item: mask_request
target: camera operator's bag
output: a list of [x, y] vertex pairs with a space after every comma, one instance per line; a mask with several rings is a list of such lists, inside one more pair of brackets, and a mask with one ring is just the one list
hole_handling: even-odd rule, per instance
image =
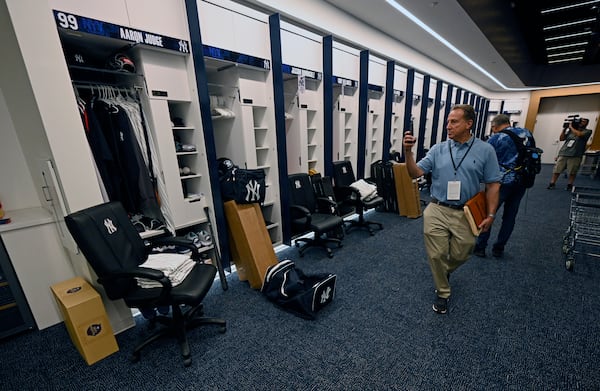
[[266, 272], [261, 292], [271, 301], [282, 309], [305, 319], [315, 320], [317, 312], [331, 302], [335, 295], [336, 274], [322, 273], [308, 275], [304, 274], [300, 269], [296, 268], [295, 263], [290, 260], [284, 260], [277, 264], [269, 267]]
[[513, 141], [518, 151], [518, 156], [514, 170], [517, 175], [518, 181], [526, 188], [531, 188], [534, 184], [536, 175], [540, 173], [541, 169], [541, 157], [543, 150], [535, 146], [535, 141], [533, 137], [530, 138], [531, 144], [528, 146], [523, 144], [524, 140], [512, 132], [507, 130], [503, 130], [500, 132], [507, 134]]
[[235, 165], [228, 158], [221, 158], [219, 161], [219, 177], [222, 197], [224, 201], [233, 200], [239, 204], [258, 203], [264, 202], [266, 193], [265, 173], [263, 169], [242, 169]]

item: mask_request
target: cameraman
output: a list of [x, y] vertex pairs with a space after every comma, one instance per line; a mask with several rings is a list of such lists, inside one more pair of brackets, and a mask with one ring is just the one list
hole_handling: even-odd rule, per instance
[[568, 183], [565, 190], [571, 190], [577, 173], [586, 149], [587, 142], [593, 132], [586, 127], [590, 121], [586, 118], [581, 118], [579, 123], [575, 120], [571, 121], [568, 127], [564, 128], [561, 132], [559, 140], [564, 142], [559, 152], [553, 171], [552, 177], [547, 189], [554, 189], [557, 180], [561, 173], [566, 169], [568, 174]]

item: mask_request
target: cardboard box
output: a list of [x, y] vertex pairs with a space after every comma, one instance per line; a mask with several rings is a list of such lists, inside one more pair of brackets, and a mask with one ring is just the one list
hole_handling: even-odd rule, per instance
[[249, 204], [238, 204], [234, 201], [228, 201], [224, 203], [230, 239], [230, 246], [232, 253], [232, 257], [238, 271], [239, 277], [242, 281], [247, 280], [253, 289], [260, 289], [262, 285], [268, 267], [277, 263], [278, 261], [271, 242], [260, 207], [257, 203]]
[[398, 202], [399, 213], [401, 216], [405, 216], [409, 218], [417, 218], [422, 215], [418, 185], [415, 180], [412, 179], [409, 174], [405, 163], [397, 163], [393, 165], [393, 169], [396, 191]]
[[87, 363], [91, 365], [100, 360], [119, 350], [113, 331], [100, 296], [89, 283], [79, 276], [75, 278], [52, 285], [51, 289], [62, 313], [65, 325], [74, 344]]

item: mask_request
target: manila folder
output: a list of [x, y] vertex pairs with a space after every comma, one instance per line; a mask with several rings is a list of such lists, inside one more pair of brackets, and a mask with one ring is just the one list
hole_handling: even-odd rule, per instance
[[469, 222], [472, 231], [475, 236], [477, 236], [480, 234], [480, 230], [478, 227], [481, 223], [487, 216], [487, 212], [486, 199], [485, 192], [481, 191], [476, 194], [476, 195], [466, 202], [464, 206], [464, 210], [466, 217]]

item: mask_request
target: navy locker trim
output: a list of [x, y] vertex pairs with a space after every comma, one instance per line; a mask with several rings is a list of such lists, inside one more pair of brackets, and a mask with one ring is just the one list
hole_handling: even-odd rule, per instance
[[271, 57], [273, 73], [273, 86], [274, 102], [276, 137], [276, 144], [278, 163], [278, 168], [279, 188], [282, 223], [282, 239], [285, 244], [291, 244], [291, 235], [290, 198], [288, 182], [287, 163], [287, 156], [285, 122], [284, 94], [283, 79], [281, 42], [280, 21], [280, 15], [277, 13], [269, 16], [269, 29], [271, 45]]
[[429, 96], [430, 83], [431, 77], [428, 75], [424, 75], [423, 80], [422, 98], [420, 104], [420, 115], [419, 126], [418, 141], [416, 159], [417, 161], [421, 159], [425, 154], [424, 150], [424, 146], [425, 136], [427, 124], [427, 116]]
[[463, 93], [463, 89], [459, 87], [457, 87], [455, 97], [454, 104], [460, 104], [461, 102], [462, 97]]
[[437, 143], [437, 139], [439, 124], [439, 120], [441, 108], [441, 99], [443, 87], [443, 83], [441, 80], [437, 80], [435, 97], [433, 113], [432, 125], [432, 129], [430, 141], [430, 147]]
[[447, 87], [446, 100], [444, 115], [444, 119], [443, 121], [444, 125], [443, 128], [441, 141], [445, 141], [447, 138], [447, 130], [446, 128], [447, 118], [451, 109], [453, 105], [452, 102], [452, 98], [454, 87], [454, 86], [450, 84], [449, 83]]
[[207, 84], [208, 83], [204, 58], [202, 41], [196, 0], [185, 0], [186, 10], [191, 43], [192, 55], [196, 77], [196, 85], [200, 106], [204, 140], [206, 151], [209, 175], [214, 212], [221, 255], [222, 266], [225, 268], [230, 268], [231, 258], [228, 234], [223, 205], [223, 201], [220, 188], [214, 131], [212, 124], [210, 102]]
[[332, 35], [323, 37], [322, 49], [323, 51], [323, 90], [324, 144], [324, 168], [325, 176], [333, 177], [333, 84], [332, 80], [333, 76], [333, 39]]
[[368, 113], [368, 82], [369, 60], [369, 50], [364, 50], [360, 52], [359, 102], [358, 111], [358, 128], [357, 143], [356, 178], [361, 179], [365, 177], [365, 164], [366, 142], [366, 132]]
[[[412, 115], [412, 110], [414, 91], [414, 82], [415, 70], [411, 68], [407, 70], [407, 78], [405, 98], [404, 117], [402, 133], [403, 135], [405, 130], [409, 130], [411, 125]], [[402, 150], [402, 159], [404, 162], [404, 147]]]
[[384, 111], [384, 123], [382, 160], [386, 162], [388, 161], [391, 147], [392, 113], [392, 106], [394, 94], [394, 89], [395, 61], [387, 61], [386, 76]]

